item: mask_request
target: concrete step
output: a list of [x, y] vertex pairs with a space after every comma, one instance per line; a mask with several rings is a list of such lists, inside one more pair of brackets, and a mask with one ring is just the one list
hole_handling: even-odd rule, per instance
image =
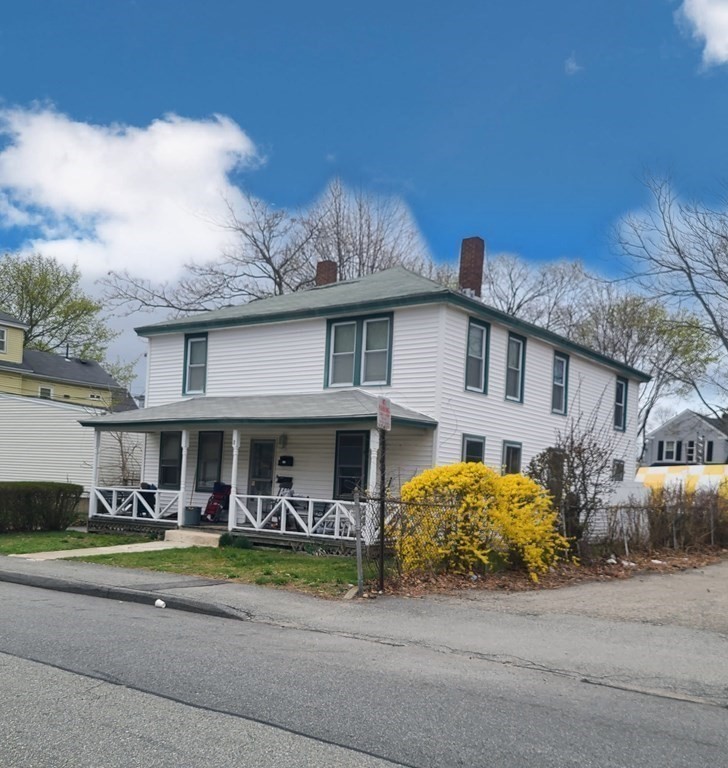
[[199, 546], [218, 547], [221, 534], [212, 532], [174, 529], [165, 531], [164, 541], [170, 543], [180, 546]]

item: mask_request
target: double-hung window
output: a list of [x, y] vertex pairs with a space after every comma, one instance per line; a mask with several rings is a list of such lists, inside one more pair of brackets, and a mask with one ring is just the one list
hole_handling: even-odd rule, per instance
[[206, 386], [207, 352], [207, 334], [185, 336], [185, 365], [183, 394], [204, 394]]
[[392, 316], [388, 315], [364, 318], [356, 318], [329, 322], [327, 342], [328, 352], [326, 386], [334, 387], [387, 385], [390, 381], [392, 334]]
[[219, 431], [199, 432], [195, 491], [209, 492], [213, 491], [214, 484], [220, 480], [221, 470], [223, 432]]
[[525, 338], [513, 334], [509, 334], [507, 352], [506, 389], [506, 399], [519, 402], [523, 402], [524, 369], [525, 357], [525, 346], [526, 342]]
[[484, 461], [485, 437], [463, 434], [462, 457], [462, 462], [478, 462], [482, 463]]
[[628, 383], [625, 378], [617, 377], [616, 382], [614, 416], [614, 428], [621, 431], [626, 430], [627, 404]]
[[487, 393], [487, 373], [489, 338], [489, 325], [470, 319], [468, 329], [466, 360], [465, 389], [470, 391]]
[[0, 353], [7, 353], [7, 345], [6, 328], [0, 328]]
[[181, 471], [181, 432], [161, 432], [160, 439], [159, 480], [158, 484], [159, 488], [172, 489], [179, 489], [180, 485]]
[[553, 363], [552, 394], [552, 399], [551, 408], [553, 413], [564, 415], [567, 413], [568, 370], [569, 357], [563, 353], [555, 352]]
[[515, 442], [504, 441], [503, 446], [503, 454], [502, 458], [503, 474], [515, 474], [520, 473], [521, 469], [522, 446], [521, 443]]

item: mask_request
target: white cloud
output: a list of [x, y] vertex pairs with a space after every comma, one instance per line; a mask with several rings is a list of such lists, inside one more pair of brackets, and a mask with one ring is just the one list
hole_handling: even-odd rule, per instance
[[728, 2], [724, 0], [685, 0], [676, 13], [679, 21], [687, 25], [693, 37], [704, 45], [703, 52], [703, 63], [708, 66], [728, 63]]
[[574, 52], [568, 57], [564, 63], [564, 71], [568, 76], [572, 76], [583, 70], [582, 66], [578, 64], [575, 53]]
[[121, 125], [96, 125], [76, 121], [52, 109], [0, 109], [0, 132], [7, 143], [0, 153], [0, 222], [5, 225], [29, 228], [27, 245], [68, 264], [76, 263], [87, 278], [100, 275], [111, 269], [128, 268], [132, 273], [149, 278], [175, 278], [185, 262], [216, 258], [230, 235], [214, 224], [225, 219], [225, 199], [237, 208], [241, 203], [241, 193], [230, 183], [229, 176], [235, 169], [253, 164], [257, 160], [256, 147], [237, 124], [225, 116], [215, 116], [207, 120], [189, 120], [171, 114], [144, 127]]

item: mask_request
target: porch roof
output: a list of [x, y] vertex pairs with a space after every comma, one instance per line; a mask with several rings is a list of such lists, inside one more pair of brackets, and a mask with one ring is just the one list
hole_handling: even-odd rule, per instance
[[[80, 424], [102, 430], [140, 431], [157, 431], [161, 428], [215, 424], [333, 424], [357, 421], [376, 421], [379, 398], [359, 390], [284, 395], [199, 397], [182, 400], [168, 404], [81, 420]], [[425, 415], [391, 402], [392, 423], [435, 429], [437, 421]]]

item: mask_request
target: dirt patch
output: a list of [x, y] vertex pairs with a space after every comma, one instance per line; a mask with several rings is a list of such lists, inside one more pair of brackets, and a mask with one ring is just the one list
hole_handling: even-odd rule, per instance
[[500, 592], [521, 592], [551, 590], [588, 583], [626, 580], [647, 574], [673, 574], [702, 568], [728, 559], [728, 550], [716, 549], [692, 553], [675, 552], [671, 550], [635, 555], [629, 558], [619, 557], [604, 558], [587, 564], [560, 564], [544, 574], [535, 583], [525, 572], [509, 571], [481, 576], [431, 575], [407, 575], [388, 582], [387, 593], [405, 596], [421, 596], [427, 594], [453, 593], [480, 590]]

